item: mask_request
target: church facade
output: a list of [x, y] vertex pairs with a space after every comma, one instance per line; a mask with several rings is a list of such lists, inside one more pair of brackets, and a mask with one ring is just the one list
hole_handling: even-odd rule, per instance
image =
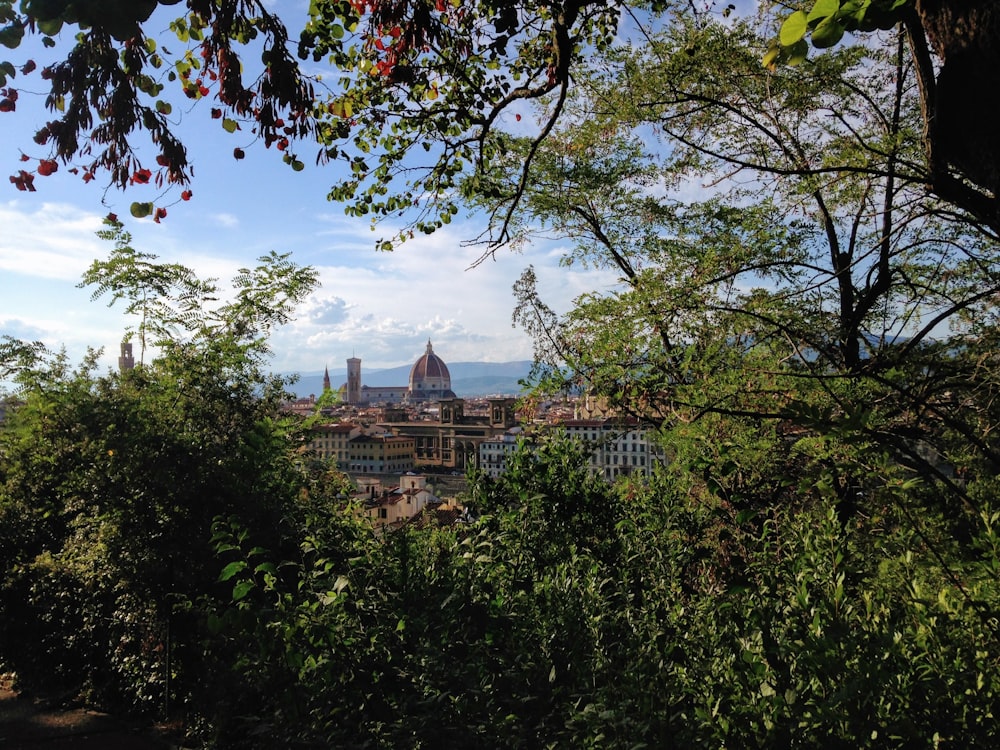
[[[435, 401], [456, 397], [451, 388], [451, 378], [447, 365], [434, 351], [430, 340], [428, 340], [425, 352], [412, 366], [407, 384], [398, 386], [363, 386], [361, 375], [361, 359], [354, 357], [347, 359], [347, 382], [340, 387], [338, 392], [342, 403], [357, 406], [381, 404], [403, 404]], [[328, 369], [324, 376], [324, 390], [331, 388]]]

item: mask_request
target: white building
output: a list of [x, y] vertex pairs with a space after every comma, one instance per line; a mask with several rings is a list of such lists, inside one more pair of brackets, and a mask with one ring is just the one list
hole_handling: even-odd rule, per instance
[[427, 486], [427, 476], [408, 472], [400, 477], [399, 487], [385, 490], [378, 480], [370, 479], [358, 482], [359, 496], [363, 501], [364, 512], [376, 526], [385, 526], [401, 523], [419, 514], [430, 504], [435, 503], [440, 504], [440, 501]]
[[484, 441], [479, 445], [478, 454], [478, 467], [491, 478], [497, 478], [506, 470], [507, 458], [516, 449], [518, 441], [522, 434], [522, 428], [516, 427], [510, 429], [501, 435]]
[[[662, 450], [655, 441], [652, 430], [639, 426], [637, 422], [618, 419], [571, 419], [552, 425], [562, 429], [568, 438], [585, 446], [589, 453], [588, 461], [591, 472], [612, 481], [623, 476], [650, 476], [653, 466], [666, 460]], [[479, 450], [479, 466], [491, 478], [499, 477], [505, 470], [508, 457], [516, 448], [520, 436], [519, 431], [511, 430], [500, 437], [481, 443]]]

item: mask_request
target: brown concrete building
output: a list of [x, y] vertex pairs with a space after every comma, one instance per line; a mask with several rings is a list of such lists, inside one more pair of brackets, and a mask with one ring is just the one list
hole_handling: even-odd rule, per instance
[[315, 426], [313, 430], [313, 436], [309, 444], [310, 449], [316, 457], [334, 464], [342, 471], [347, 471], [350, 466], [350, 441], [361, 434], [362, 428], [358, 425], [350, 423], [334, 423]]
[[[466, 466], [477, 461], [479, 443], [504, 433], [516, 424], [514, 409], [515, 398], [500, 398], [488, 399], [487, 415], [465, 416], [465, 400], [458, 398], [439, 399], [439, 419], [435, 421], [386, 421], [377, 425], [397, 435], [408, 437], [414, 441], [414, 460], [416, 465], [449, 468], [463, 472]], [[402, 412], [395, 410], [386, 413], [397, 419], [403, 416]]]
[[348, 449], [348, 471], [353, 474], [391, 474], [411, 471], [414, 467], [414, 454], [415, 442], [412, 437], [386, 434], [382, 435], [372, 435], [360, 434], [350, 439]]

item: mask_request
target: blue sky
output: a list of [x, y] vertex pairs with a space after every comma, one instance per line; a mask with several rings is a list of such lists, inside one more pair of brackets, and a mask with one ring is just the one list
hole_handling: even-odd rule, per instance
[[[430, 236], [420, 236], [391, 254], [374, 251], [375, 240], [391, 233], [388, 225], [373, 232], [368, 220], [345, 217], [342, 208], [325, 197], [336, 176], [330, 167], [315, 167], [307, 156], [315, 151], [308, 143], [299, 148], [307, 169], [297, 174], [281, 162], [280, 154], [259, 144], [246, 148], [247, 158], [237, 163], [231, 156], [234, 146], [247, 147], [250, 136], [226, 134], [208, 115], [210, 97], [181, 114], [181, 130], [195, 168], [192, 201], [180, 202], [178, 190], [162, 199], [154, 186], [137, 186], [124, 193], [105, 187], [100, 178], [87, 184], [61, 166], [55, 175], [35, 178], [36, 193], [20, 192], [4, 178], [0, 192], [0, 333], [65, 349], [75, 363], [89, 347], [105, 347], [104, 365], [111, 367], [127, 321], [119, 308], [108, 308], [106, 300], [90, 301], [90, 290], [77, 288], [82, 273], [94, 259], [106, 257], [111, 247], [94, 236], [107, 212], [114, 212], [125, 221], [136, 249], [188, 266], [201, 276], [229, 280], [236, 270], [272, 250], [291, 253], [296, 262], [317, 268], [323, 286], [299, 309], [296, 321], [280, 330], [272, 340], [275, 372], [315, 372], [327, 365], [341, 367], [348, 356], [361, 356], [366, 370], [408, 364], [423, 353], [428, 338], [445, 361], [507, 361], [531, 358], [531, 340], [511, 324], [512, 284], [527, 264], [534, 264], [545, 300], [557, 310], [566, 310], [576, 295], [613, 284], [612, 276], [595, 270], [559, 268], [560, 246], [529, 247], [470, 268], [482, 250], [461, 245], [481, 232], [482, 222], [469, 216]], [[31, 137], [45, 119], [42, 83], [36, 74], [13, 79], [20, 90], [16, 113], [0, 114], [0, 176], [12, 175], [22, 168], [21, 152], [40, 159], [48, 155]], [[169, 217], [160, 223], [130, 217], [128, 207], [133, 200], [153, 200], [168, 207]], [[16, 63], [30, 56], [45, 62], [45, 54], [26, 46], [18, 50], [0, 50], [0, 57]], [[273, 4], [281, 11], [303, 12], [304, 3], [282, 0]]]

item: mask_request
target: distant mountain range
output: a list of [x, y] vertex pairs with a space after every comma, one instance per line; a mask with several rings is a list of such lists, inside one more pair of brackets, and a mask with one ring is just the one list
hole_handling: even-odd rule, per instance
[[[529, 360], [499, 363], [473, 362], [447, 363], [451, 375], [452, 389], [458, 397], [468, 398], [498, 394], [503, 395], [517, 395], [522, 391], [519, 381], [528, 376], [532, 364]], [[362, 385], [375, 386], [403, 386], [408, 384], [411, 365], [379, 370], [362, 369]], [[323, 372], [301, 373], [298, 382], [292, 385], [291, 390], [299, 397], [318, 396], [322, 393]], [[347, 381], [346, 369], [330, 370], [331, 385], [335, 390]]]

